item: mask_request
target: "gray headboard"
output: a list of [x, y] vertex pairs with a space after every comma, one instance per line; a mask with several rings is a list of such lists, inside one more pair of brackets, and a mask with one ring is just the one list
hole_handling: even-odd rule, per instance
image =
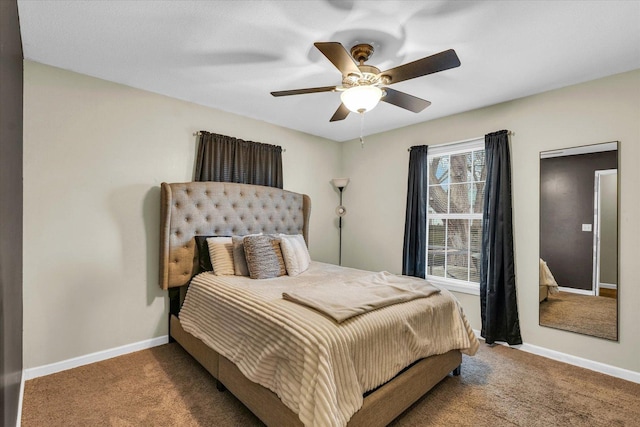
[[160, 281], [161, 288], [165, 289], [186, 285], [198, 271], [197, 253], [194, 236], [201, 235], [229, 236], [256, 233], [271, 233], [302, 234], [308, 246], [308, 234], [311, 205], [310, 198], [306, 195], [271, 187], [244, 184], [213, 182], [189, 182], [187, 183], [161, 183]]

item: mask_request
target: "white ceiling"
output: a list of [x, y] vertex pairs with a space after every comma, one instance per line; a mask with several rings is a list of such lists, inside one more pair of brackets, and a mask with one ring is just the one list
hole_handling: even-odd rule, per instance
[[605, 76], [640, 68], [640, 1], [632, 1], [304, 1], [196, 1], [18, 0], [24, 58], [231, 112], [338, 141], [354, 139], [360, 135], [360, 118], [354, 113], [341, 122], [328, 122], [340, 103], [339, 94], [330, 92], [274, 98], [271, 91], [341, 84], [340, 72], [312, 46], [315, 41], [339, 41], [348, 49], [357, 42], [368, 42], [377, 49], [368, 63], [383, 70], [451, 48], [457, 52], [461, 67], [399, 83], [392, 88], [432, 101], [432, 105], [418, 115], [384, 102], [365, 115], [364, 134], [373, 134]]

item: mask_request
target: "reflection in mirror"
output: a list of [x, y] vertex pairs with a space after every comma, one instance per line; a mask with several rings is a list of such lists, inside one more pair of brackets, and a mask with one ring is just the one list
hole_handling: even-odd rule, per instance
[[540, 156], [540, 243], [539, 316], [541, 325], [617, 341], [618, 337], [618, 176], [618, 142], [606, 143], [542, 152]]

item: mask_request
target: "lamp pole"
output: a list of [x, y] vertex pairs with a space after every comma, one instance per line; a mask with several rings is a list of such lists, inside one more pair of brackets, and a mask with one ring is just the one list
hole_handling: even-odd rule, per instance
[[346, 210], [342, 204], [343, 202], [343, 191], [349, 183], [349, 178], [335, 178], [331, 180], [334, 187], [339, 190], [340, 196], [340, 205], [336, 209], [336, 213], [339, 218], [339, 265], [341, 265], [342, 251], [342, 216], [346, 215]]
[[[339, 216], [339, 264], [341, 267], [341, 256], [342, 236], [342, 216]], [[342, 206], [342, 198], [344, 186], [340, 186], [342, 187], [338, 187], [340, 192], [340, 206]]]

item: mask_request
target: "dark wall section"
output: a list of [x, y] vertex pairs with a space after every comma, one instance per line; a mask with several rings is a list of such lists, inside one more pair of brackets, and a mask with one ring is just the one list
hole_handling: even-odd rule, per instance
[[16, 0], [0, 0], [0, 210], [0, 324], [2, 345], [0, 350], [1, 388], [1, 424], [5, 426], [16, 426], [22, 369], [22, 197], [22, 172], [23, 94], [23, 57], [17, 6]]
[[593, 232], [582, 231], [582, 224], [591, 224], [593, 231], [594, 213], [594, 183], [596, 170], [617, 169], [617, 151], [604, 152], [540, 159], [540, 257], [546, 261], [559, 286], [588, 290], [592, 290], [593, 260]]

